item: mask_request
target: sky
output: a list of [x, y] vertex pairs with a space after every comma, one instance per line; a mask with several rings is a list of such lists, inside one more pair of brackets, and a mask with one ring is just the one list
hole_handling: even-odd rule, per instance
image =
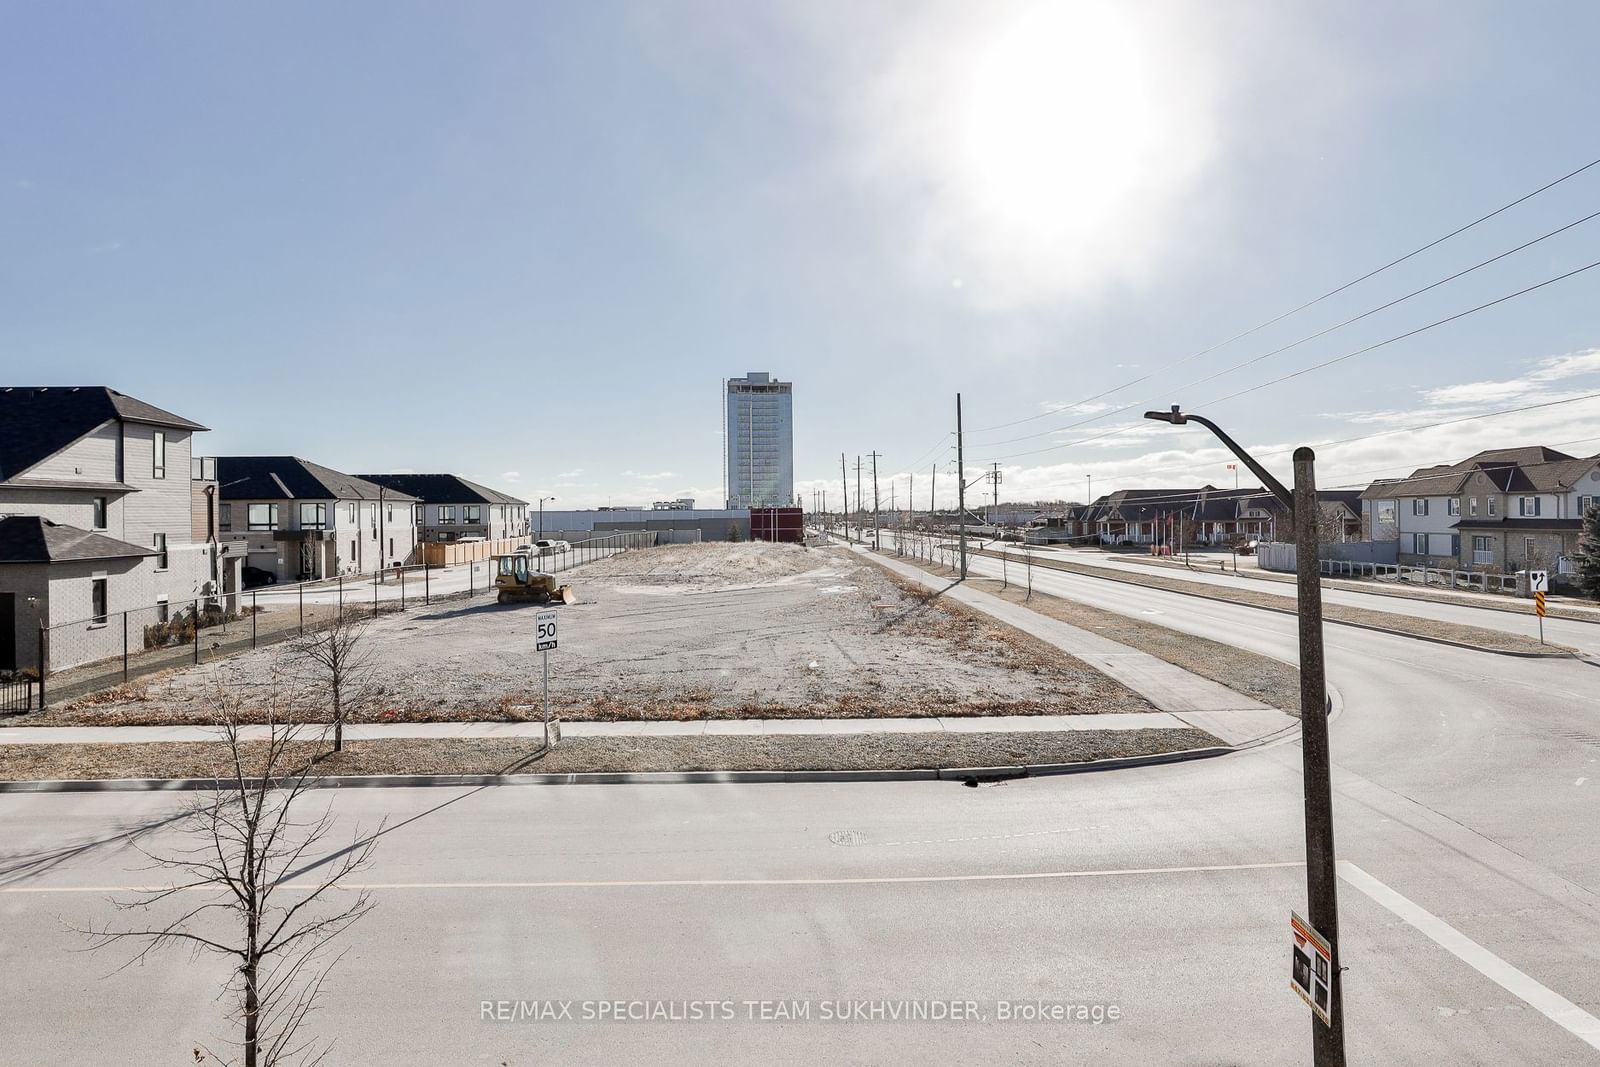
[[1227, 457], [1203, 431], [1138, 418], [1175, 403], [1210, 416], [1286, 478], [1289, 449], [1314, 445], [1322, 486], [1359, 485], [1489, 448], [1543, 443], [1580, 456], [1600, 452], [1600, 388], [1600, 267], [1433, 327], [1429, 325], [1600, 260], [1600, 219], [1585, 222], [1345, 326], [1336, 326], [1600, 211], [1600, 164], [1312, 306], [1278, 318], [1599, 158], [1600, 81], [1591, 72], [1600, 8], [1586, 3], [1008, 2], [756, 2], [73, 4], [0, 0], [0, 383], [110, 386], [206, 424], [202, 454], [294, 454], [349, 472], [452, 471], [552, 507], [638, 504], [682, 495], [722, 503], [721, 380], [759, 369], [793, 382], [797, 493], [839, 506], [841, 461], [877, 453], [882, 497], [953, 500], [956, 393], [962, 396], [967, 481], [1000, 464], [1000, 500], [1075, 499], [1119, 488], [1233, 484]]

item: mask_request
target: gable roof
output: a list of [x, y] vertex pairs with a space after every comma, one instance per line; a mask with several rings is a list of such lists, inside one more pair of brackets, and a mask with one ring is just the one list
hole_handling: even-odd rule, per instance
[[329, 499], [415, 501], [411, 495], [292, 456], [268, 457], [216, 457], [219, 496], [224, 500]]
[[1515, 448], [1484, 450], [1460, 462], [1420, 468], [1407, 477], [1374, 481], [1361, 495], [1361, 499], [1385, 499], [1397, 497], [1449, 496], [1458, 495], [1472, 476], [1482, 473], [1500, 492], [1559, 492], [1568, 490], [1585, 473], [1595, 466], [1600, 457], [1576, 458], [1546, 446], [1524, 446]]
[[364, 474], [361, 478], [413, 496], [427, 503], [455, 503], [528, 504], [523, 500], [497, 491], [454, 474], [410, 474]]
[[31, 468], [112, 419], [194, 431], [205, 431], [205, 426], [103, 386], [65, 387], [9, 387], [0, 387], [0, 480], [7, 480]]
[[49, 563], [65, 561], [144, 557], [157, 555], [154, 549], [138, 546], [100, 534], [56, 523], [37, 516], [9, 516], [0, 519], [0, 563]]

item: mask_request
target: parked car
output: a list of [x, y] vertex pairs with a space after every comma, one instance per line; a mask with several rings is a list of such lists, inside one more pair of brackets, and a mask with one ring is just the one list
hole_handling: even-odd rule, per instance
[[254, 566], [246, 565], [242, 569], [242, 576], [243, 588], [250, 589], [265, 585], [275, 584], [277, 579], [274, 573]]
[[458, 539], [458, 543], [482, 542], [488, 539], [483, 535], [471, 534], [462, 536]]
[[540, 555], [548, 555], [566, 551], [570, 549], [569, 543], [565, 540], [553, 539], [539, 539], [533, 543]]

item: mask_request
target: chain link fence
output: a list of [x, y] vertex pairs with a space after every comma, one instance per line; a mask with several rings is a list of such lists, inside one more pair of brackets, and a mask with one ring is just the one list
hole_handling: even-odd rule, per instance
[[[495, 562], [491, 559], [451, 567], [397, 566], [367, 575], [349, 575], [312, 582], [273, 584], [215, 596], [157, 604], [41, 627], [37, 667], [12, 682], [0, 682], [0, 714], [79, 699], [160, 671], [219, 660], [247, 650], [291, 639], [349, 614], [371, 618], [443, 602], [496, 595]], [[559, 573], [618, 552], [655, 545], [654, 532], [611, 534], [527, 552], [541, 571]]]

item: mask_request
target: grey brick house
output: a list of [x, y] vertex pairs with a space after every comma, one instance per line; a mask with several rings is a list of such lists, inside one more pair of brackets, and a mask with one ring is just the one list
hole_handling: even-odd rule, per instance
[[366, 573], [414, 561], [417, 539], [413, 496], [294, 456], [216, 457], [220, 498], [219, 537], [247, 558], [250, 566], [269, 572], [280, 582], [323, 579], [341, 575]]
[[422, 503], [419, 521], [423, 540], [429, 542], [454, 541], [471, 534], [491, 539], [520, 537], [529, 534], [527, 502], [453, 474], [365, 474], [363, 479], [415, 497]]
[[135, 607], [159, 612], [234, 589], [237, 566], [229, 566], [215, 539], [216, 484], [206, 466], [192, 464], [192, 436], [207, 427], [101, 385], [92, 387], [0, 387], [0, 671], [29, 667], [37, 662], [39, 624], [51, 627], [51, 666], [58, 669], [121, 652], [122, 636], [115, 614]]

